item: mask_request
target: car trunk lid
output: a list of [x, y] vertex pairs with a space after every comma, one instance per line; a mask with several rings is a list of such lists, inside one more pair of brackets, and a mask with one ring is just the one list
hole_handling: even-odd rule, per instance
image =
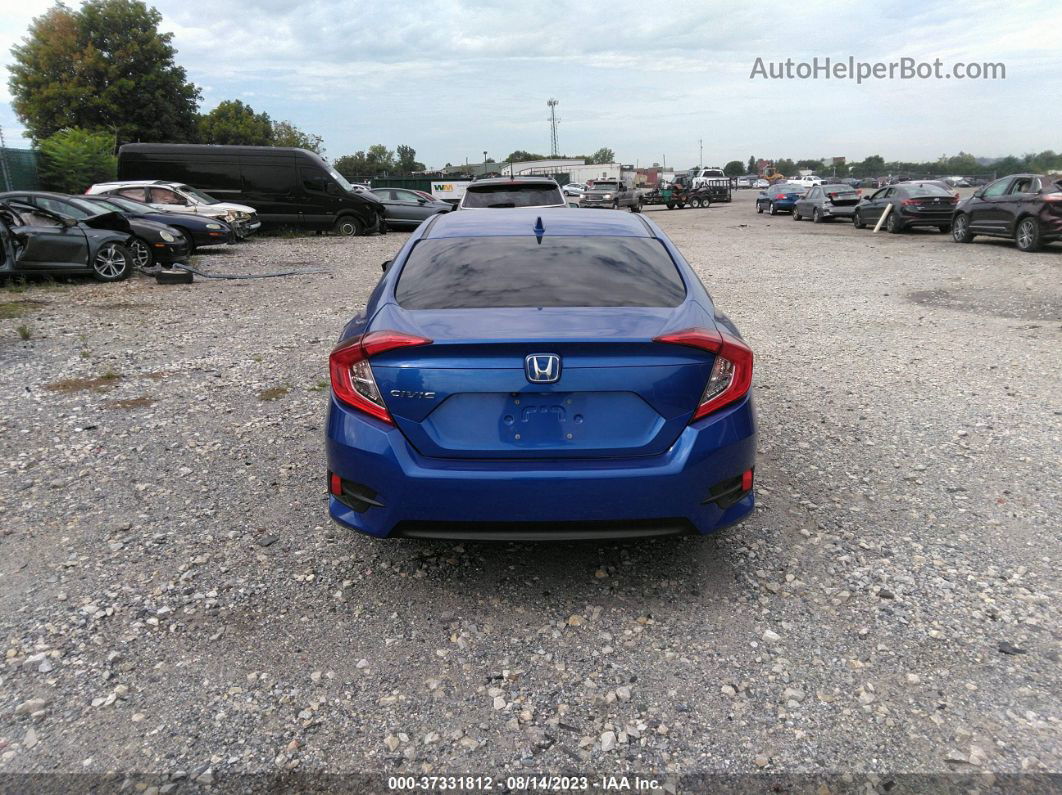
[[705, 323], [703, 316], [691, 323], [690, 308], [569, 308], [405, 311], [391, 305], [373, 324], [432, 339], [433, 344], [388, 352], [371, 360], [374, 377], [397, 427], [420, 453], [430, 457], [476, 459], [553, 459], [612, 458], [655, 455], [667, 451], [690, 420], [711, 371], [714, 355], [694, 349], [652, 342], [653, 338], [667, 329]]

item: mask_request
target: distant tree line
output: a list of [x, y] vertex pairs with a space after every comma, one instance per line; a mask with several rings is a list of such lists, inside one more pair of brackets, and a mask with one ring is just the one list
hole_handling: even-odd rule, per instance
[[351, 155], [346, 155], [336, 158], [333, 164], [336, 170], [347, 178], [390, 175], [403, 176], [426, 170], [425, 164], [416, 160], [416, 152], [414, 148], [405, 144], [397, 146], [395, 150], [390, 150], [383, 143], [370, 146], [367, 150], [359, 150]]
[[[1062, 153], [1046, 150], [1039, 153], [1030, 153], [1018, 158], [1012, 155], [990, 161], [982, 162], [971, 154], [960, 151], [958, 155], [942, 157], [934, 161], [886, 161], [881, 155], [872, 155], [861, 161], [835, 165], [821, 160], [812, 159], [794, 160], [787, 158], [778, 158], [773, 161], [775, 170], [790, 177], [802, 170], [811, 170], [818, 174], [842, 177], [875, 177], [889, 174], [924, 175], [973, 175], [991, 173], [1002, 175], [1024, 172], [1042, 173], [1047, 172], [1062, 172]], [[748, 173], [756, 173], [757, 157], [751, 156], [747, 165]], [[732, 161], [727, 168], [738, 162]]]
[[515, 150], [506, 157], [504, 162], [515, 163], [551, 159], [582, 159], [588, 164], [605, 164], [615, 162], [615, 153], [611, 148], [603, 147], [589, 155], [561, 155], [553, 156], [529, 152], [525, 150]]

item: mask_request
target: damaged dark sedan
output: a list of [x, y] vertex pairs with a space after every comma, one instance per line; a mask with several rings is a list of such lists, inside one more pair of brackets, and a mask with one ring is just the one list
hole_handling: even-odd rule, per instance
[[128, 245], [131, 236], [127, 220], [113, 213], [99, 215], [81, 221], [43, 209], [12, 201], [0, 201], [0, 276], [55, 274], [89, 274], [99, 281], [112, 282], [126, 279], [134, 269], [133, 258]]
[[98, 204], [89, 199], [50, 192], [33, 191], [0, 194], [0, 200], [11, 200], [83, 221], [96, 216], [115, 213], [127, 221], [131, 236], [128, 244], [136, 267], [148, 268], [158, 264], [167, 266], [186, 259], [190, 251], [189, 243], [181, 230], [128, 212], [119, 207]]

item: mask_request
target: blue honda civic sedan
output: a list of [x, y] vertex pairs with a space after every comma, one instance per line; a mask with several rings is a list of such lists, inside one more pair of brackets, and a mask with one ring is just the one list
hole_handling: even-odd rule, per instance
[[435, 216], [417, 228], [385, 271], [363, 311], [348, 323], [330, 357], [331, 392], [327, 430], [329, 513], [340, 525], [377, 537], [531, 540], [706, 534], [738, 521], [752, 512], [756, 427], [751, 395], [753, 354], [729, 319], [719, 311], [690, 266], [660, 228], [645, 216], [600, 210], [513, 209], [490, 213], [453, 213]]

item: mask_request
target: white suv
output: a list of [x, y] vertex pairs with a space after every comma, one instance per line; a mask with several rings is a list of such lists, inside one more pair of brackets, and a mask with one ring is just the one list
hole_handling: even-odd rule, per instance
[[135, 180], [100, 183], [91, 186], [85, 193], [91, 195], [116, 195], [144, 202], [161, 211], [193, 214], [222, 219], [232, 226], [237, 237], [243, 240], [262, 226], [253, 207], [220, 201], [206, 193], [185, 184], [155, 180]]
[[459, 210], [473, 210], [503, 208], [525, 208], [568, 207], [567, 203], [557, 182], [547, 177], [515, 177], [513, 178], [488, 178], [476, 180], [468, 185], [458, 207]]
[[808, 175], [787, 180], [791, 184], [798, 184], [808, 188], [824, 185], [822, 178], [816, 175]]

